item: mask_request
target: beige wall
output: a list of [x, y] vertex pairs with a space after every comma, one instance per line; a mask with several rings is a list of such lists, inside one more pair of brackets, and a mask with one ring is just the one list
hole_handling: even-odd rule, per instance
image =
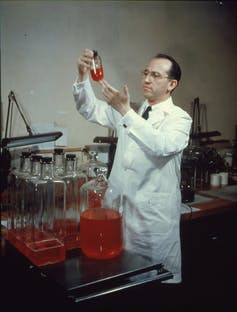
[[[140, 72], [150, 57], [159, 52], [165, 52], [175, 57], [182, 67], [183, 75], [180, 86], [174, 93], [175, 103], [191, 113], [191, 103], [195, 97], [199, 97], [201, 104], [206, 104], [208, 125], [208, 131], [217, 130], [221, 132], [224, 139], [233, 139], [235, 135], [235, 127], [237, 123], [236, 86], [237, 63], [236, 22], [237, 5], [233, 2], [207, 1], [0, 1], [1, 35], [1, 81], [3, 112], [2, 132], [4, 130], [9, 91], [13, 90], [31, 124], [52, 122], [68, 130], [67, 147], [79, 147], [92, 143], [94, 136], [107, 136], [108, 130], [87, 122], [76, 112], [71, 91], [73, 82], [76, 77], [76, 62], [79, 52], [86, 47], [98, 50], [103, 59], [106, 79], [117, 88], [121, 88], [124, 82], [128, 84], [133, 101], [141, 102], [140, 81]], [[27, 134], [19, 115], [14, 114], [13, 135]], [[99, 90], [95, 86], [98, 96], [100, 96]]]

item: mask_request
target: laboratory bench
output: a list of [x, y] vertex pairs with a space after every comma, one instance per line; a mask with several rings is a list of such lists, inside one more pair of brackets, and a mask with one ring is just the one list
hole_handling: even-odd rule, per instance
[[[2, 296], [9, 306], [14, 306], [16, 302], [26, 310], [32, 310], [32, 301], [34, 308], [60, 308], [67, 307], [67, 311], [120, 311], [131, 307], [146, 311], [155, 306], [157, 311], [175, 311], [178, 307], [184, 311], [217, 311], [221, 309], [225, 311], [236, 309], [237, 305], [235, 301], [237, 273], [236, 265], [237, 261], [236, 251], [237, 245], [237, 185], [222, 188], [195, 192], [194, 202], [184, 204], [181, 217], [181, 236], [183, 280], [181, 284], [175, 285], [164, 284], [165, 280], [172, 276], [161, 263], [152, 263], [149, 259], [136, 255], [124, 252], [117, 258], [100, 262], [86, 259], [79, 251], [73, 251], [69, 253], [65, 262], [41, 267], [34, 267], [28, 260], [6, 241], [4, 254], [1, 258], [1, 276]], [[158, 272], [156, 278], [134, 279], [132, 277], [154, 269]]]
[[188, 294], [192, 297], [192, 301], [197, 303], [197, 305], [204, 301], [208, 301], [210, 306], [210, 311], [215, 311], [213, 307], [222, 308], [226, 312], [228, 308], [237, 310], [237, 300], [235, 300], [237, 292], [236, 282], [237, 280], [237, 254], [236, 250], [237, 246], [237, 185], [230, 185], [224, 187], [202, 190], [195, 193], [197, 200], [192, 203], [188, 203], [185, 208], [190, 210], [182, 214], [181, 219], [181, 239], [182, 253], [183, 281], [184, 287]]

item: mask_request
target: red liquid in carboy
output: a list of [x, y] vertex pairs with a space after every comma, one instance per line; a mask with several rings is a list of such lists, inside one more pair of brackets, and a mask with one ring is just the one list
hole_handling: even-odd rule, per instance
[[94, 69], [92, 69], [90, 70], [91, 78], [95, 81], [99, 81], [103, 79], [104, 78], [103, 67], [99, 67], [101, 68], [96, 68], [94, 72]]
[[90, 258], [99, 259], [109, 259], [119, 255], [123, 248], [122, 220], [120, 213], [112, 209], [98, 208], [92, 208], [84, 211], [81, 216], [80, 223], [80, 236], [81, 248], [84, 254]]

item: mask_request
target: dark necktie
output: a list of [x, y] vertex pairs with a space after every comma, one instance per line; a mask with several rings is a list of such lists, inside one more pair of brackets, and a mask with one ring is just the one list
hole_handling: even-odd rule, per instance
[[142, 117], [147, 120], [149, 116], [149, 112], [152, 110], [151, 106], [148, 106], [144, 112], [143, 111]]

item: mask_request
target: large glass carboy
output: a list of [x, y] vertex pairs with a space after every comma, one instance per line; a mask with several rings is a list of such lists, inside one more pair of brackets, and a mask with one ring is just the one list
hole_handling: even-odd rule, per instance
[[121, 195], [113, 188], [109, 185], [106, 177], [107, 169], [105, 168], [98, 169], [96, 178], [89, 181], [83, 185], [80, 190], [80, 207], [81, 211], [80, 222], [80, 239], [82, 252], [90, 258], [99, 259], [107, 259], [115, 257], [119, 255], [123, 248], [122, 207]]

